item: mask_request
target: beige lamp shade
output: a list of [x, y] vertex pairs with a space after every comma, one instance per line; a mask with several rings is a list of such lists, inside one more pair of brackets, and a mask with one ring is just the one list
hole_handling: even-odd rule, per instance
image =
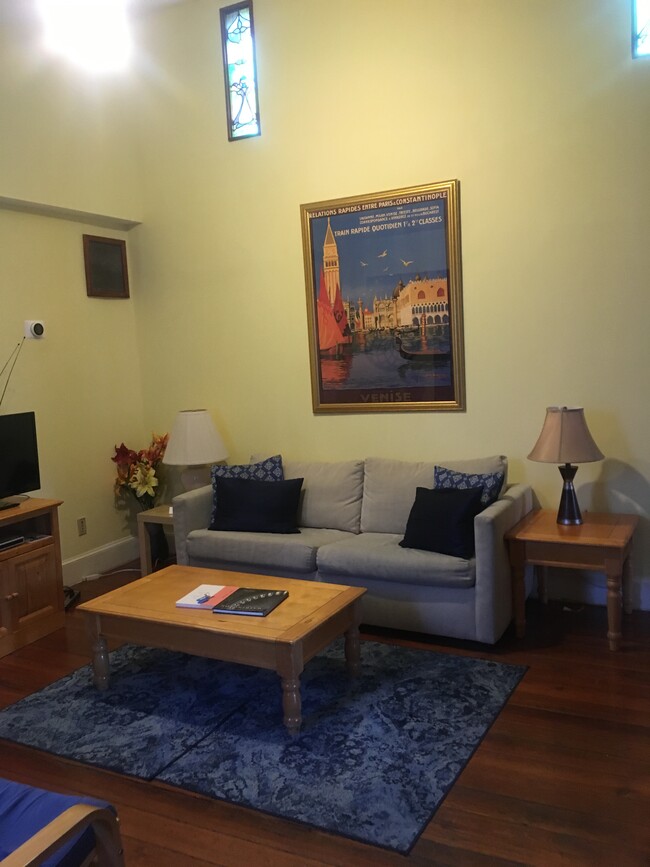
[[227, 450], [207, 410], [203, 409], [185, 410], [178, 413], [171, 431], [163, 460], [165, 464], [183, 466], [196, 466], [214, 463], [227, 458]]
[[583, 522], [573, 482], [577, 469], [575, 464], [603, 460], [604, 456], [591, 436], [581, 407], [547, 407], [545, 422], [539, 437], [533, 449], [528, 456], [530, 460], [558, 464], [563, 481], [563, 489], [558, 512], [557, 523], [567, 525], [578, 525]]
[[529, 460], [559, 464], [592, 462], [601, 460], [605, 457], [592, 438], [585, 419], [583, 407], [561, 407], [555, 406], [547, 408], [545, 421], [537, 442], [528, 456]]

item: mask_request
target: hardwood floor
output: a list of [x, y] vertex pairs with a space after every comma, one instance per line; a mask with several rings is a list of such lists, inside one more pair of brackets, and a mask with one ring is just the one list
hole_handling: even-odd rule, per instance
[[[607, 649], [605, 608], [566, 610], [557, 602], [545, 609], [530, 602], [528, 637], [518, 642], [510, 630], [494, 649], [460, 642], [435, 642], [383, 631], [365, 632], [366, 638], [529, 665], [527, 674], [409, 855], [402, 856], [242, 808], [92, 768], [0, 741], [0, 775], [17, 781], [104, 798], [116, 806], [120, 818], [127, 866], [141, 867], [206, 867], [212, 865], [307, 867], [342, 864], [363, 867], [473, 865], [617, 865], [650, 865], [650, 612], [637, 612], [624, 619], [622, 650], [614, 654]], [[70, 609], [65, 628], [0, 660], [0, 706], [4, 707], [89, 662], [82, 617]], [[102, 593], [135, 577], [130, 573], [81, 584], [82, 599]]]

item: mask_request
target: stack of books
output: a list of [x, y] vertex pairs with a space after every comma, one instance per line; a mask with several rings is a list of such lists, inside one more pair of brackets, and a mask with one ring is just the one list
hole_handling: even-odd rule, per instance
[[255, 616], [265, 616], [280, 604], [289, 595], [287, 590], [270, 590], [221, 585], [212, 585], [202, 584], [176, 602], [176, 607], [209, 610], [216, 614], [237, 614]]

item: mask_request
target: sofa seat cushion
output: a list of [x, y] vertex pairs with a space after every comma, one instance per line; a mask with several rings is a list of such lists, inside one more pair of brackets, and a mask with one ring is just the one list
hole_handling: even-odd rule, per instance
[[317, 563], [320, 576], [325, 580], [342, 580], [346, 578], [376, 580], [414, 585], [464, 588], [475, 586], [475, 559], [468, 560], [428, 551], [399, 547], [403, 534], [373, 533], [364, 533], [349, 539], [322, 546], [318, 552]]
[[259, 568], [309, 573], [316, 570], [317, 551], [321, 545], [347, 539], [351, 534], [338, 530], [310, 528], [301, 528], [298, 534], [281, 535], [272, 533], [196, 530], [190, 532], [187, 539], [189, 562], [211, 560], [241, 565], [244, 570], [248, 567], [252, 569]]

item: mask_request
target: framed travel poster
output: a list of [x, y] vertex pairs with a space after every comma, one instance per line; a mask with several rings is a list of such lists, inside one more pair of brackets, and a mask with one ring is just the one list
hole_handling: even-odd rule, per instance
[[459, 195], [459, 181], [451, 180], [423, 186], [302, 205], [301, 216], [307, 302], [313, 409], [315, 413], [456, 410], [465, 410]]

